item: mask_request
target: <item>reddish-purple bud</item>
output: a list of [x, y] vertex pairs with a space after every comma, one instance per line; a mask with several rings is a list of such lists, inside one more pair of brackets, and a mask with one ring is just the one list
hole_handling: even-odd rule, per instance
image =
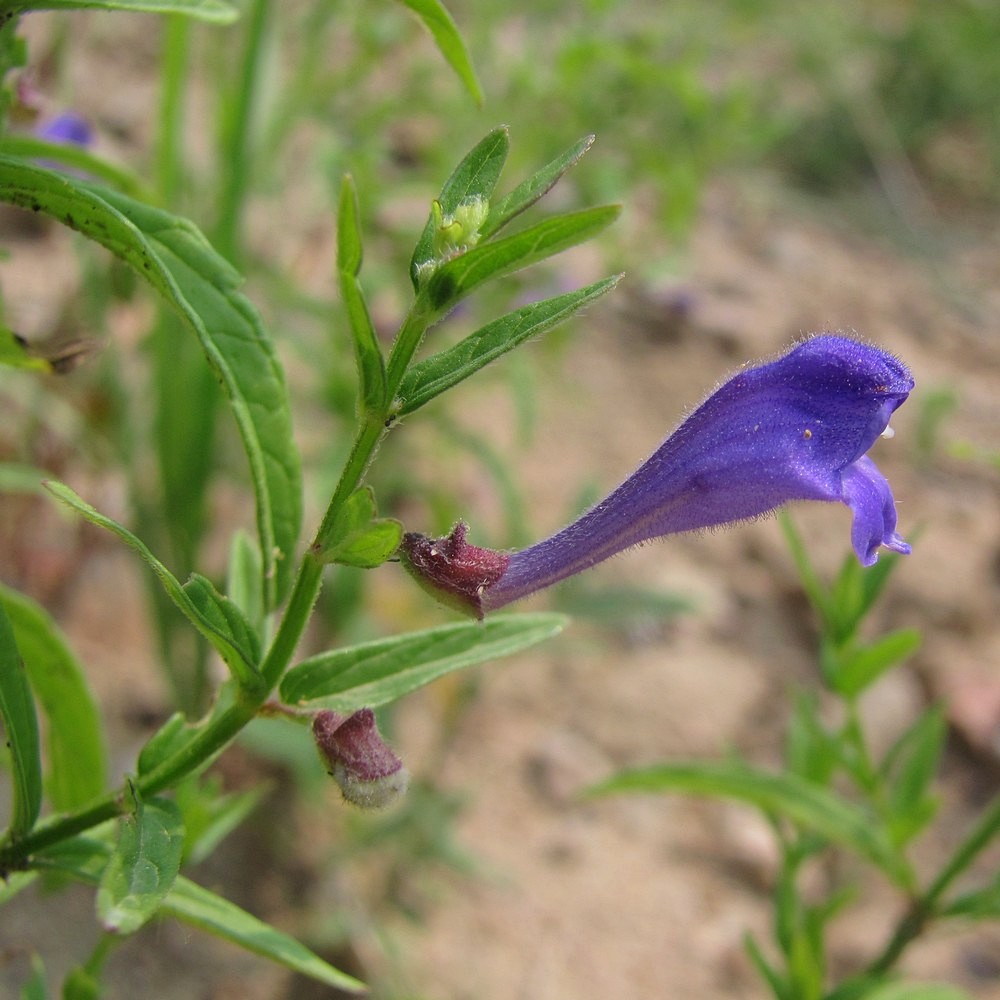
[[510, 560], [509, 554], [472, 545], [466, 541], [468, 526], [460, 521], [449, 535], [436, 539], [417, 533], [404, 533], [399, 553], [403, 565], [422, 587], [439, 600], [458, 610], [482, 619], [484, 615], [483, 597], [486, 591], [503, 576]]
[[330, 710], [321, 710], [314, 716], [312, 727], [318, 749], [329, 772], [339, 786], [346, 800], [363, 809], [381, 809], [393, 804], [405, 793], [409, 780], [409, 774], [400, 758], [387, 746], [378, 730], [374, 713], [371, 708], [362, 708], [346, 718]]

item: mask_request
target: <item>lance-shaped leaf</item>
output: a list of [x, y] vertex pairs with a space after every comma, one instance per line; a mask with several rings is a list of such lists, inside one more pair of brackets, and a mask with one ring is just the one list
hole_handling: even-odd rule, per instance
[[[177, 607], [213, 646], [230, 668], [242, 687], [254, 688], [259, 680], [257, 665], [249, 650], [245, 651], [236, 644], [231, 629], [219, 620], [226, 621], [225, 615], [219, 608], [207, 615], [164, 565], [157, 559], [143, 542], [122, 525], [99, 512], [64, 484], [51, 481], [45, 484], [50, 493], [94, 524], [112, 532], [141, 557], [161, 582], [167, 594]], [[205, 597], [204, 588], [196, 585], [194, 593], [200, 603]], [[238, 613], [234, 606], [231, 611]]]
[[40, 812], [42, 785], [38, 724], [30, 689], [12, 625], [4, 608], [0, 605], [0, 719], [9, 751], [12, 782], [12, 805], [6, 839], [15, 841], [31, 829]]
[[339, 990], [351, 993], [360, 993], [366, 991], [363, 983], [330, 965], [295, 939], [258, 919], [227, 900], [179, 875], [162, 907], [163, 912], [282, 965], [294, 971]]
[[133, 811], [120, 819], [118, 842], [101, 876], [96, 901], [98, 916], [106, 930], [123, 935], [133, 933], [160, 909], [179, 872], [184, 839], [184, 830], [180, 811], [175, 803], [166, 799], [152, 799], [145, 802], [135, 797]]
[[260, 662], [261, 646], [259, 637], [238, 605], [217, 591], [211, 581], [199, 574], [193, 572], [182, 588], [194, 605], [203, 619], [210, 624], [217, 634], [226, 638], [238, 651], [242, 660], [254, 667]]
[[386, 379], [384, 360], [358, 278], [362, 262], [362, 246], [359, 219], [359, 209], [356, 190], [351, 175], [345, 175], [342, 182], [337, 225], [337, 264], [341, 293], [353, 336], [359, 379], [359, 396], [362, 408], [366, 413], [381, 414], [385, 405]]
[[553, 217], [508, 237], [480, 244], [441, 264], [428, 279], [423, 293], [430, 307], [432, 317], [437, 318], [449, 310], [460, 300], [485, 282], [527, 267], [587, 240], [613, 222], [620, 213], [620, 207], [611, 205], [588, 209]]
[[398, 548], [402, 535], [402, 525], [395, 519], [378, 517], [374, 493], [371, 487], [367, 486], [354, 492], [339, 509], [327, 532], [317, 542], [315, 548], [316, 555], [325, 563], [336, 563], [363, 568], [374, 568], [384, 563]]
[[82, 668], [51, 617], [39, 606], [27, 597], [0, 585], [0, 605], [5, 609], [12, 624], [31, 687], [46, 718], [47, 765], [48, 771], [46, 782], [48, 796], [54, 809], [65, 811], [80, 807], [104, 791], [106, 779], [106, 755], [100, 716]]
[[[489, 203], [509, 153], [509, 134], [505, 126], [492, 131], [471, 150], [458, 165], [443, 187], [437, 201], [440, 213], [445, 216], [452, 216], [462, 204], [477, 200], [485, 204]], [[439, 220], [436, 213], [432, 212], [414, 250], [410, 265], [411, 279], [415, 289], [419, 289], [418, 276], [421, 266], [434, 259], [435, 236]]]
[[512, 219], [535, 203], [553, 187], [567, 170], [573, 166], [591, 147], [595, 139], [595, 135], [588, 135], [579, 141], [536, 173], [519, 184], [508, 194], [491, 206], [488, 216], [480, 231], [481, 238], [485, 239], [494, 234]]
[[15, 14], [33, 10], [59, 10], [90, 9], [140, 12], [145, 13], [180, 14], [219, 24], [229, 24], [239, 17], [237, 8], [223, 0], [8, 0], [0, 4], [0, 14]]
[[443, 626], [320, 654], [303, 661], [287, 672], [281, 683], [281, 697], [288, 703], [310, 702], [346, 714], [362, 707], [376, 707], [390, 702], [450, 672], [518, 652], [559, 633], [568, 622], [564, 616], [547, 612], [510, 616], [500, 616], [481, 623], [470, 622]]
[[291, 434], [290, 410], [284, 376], [271, 342], [254, 308], [236, 289], [241, 277], [211, 247], [192, 223], [122, 195], [12, 158], [0, 155], [0, 200], [49, 214], [100, 243], [131, 266], [166, 298], [196, 335], [209, 363], [220, 381], [238, 426], [248, 459], [257, 503], [257, 526], [263, 560], [263, 581], [269, 609], [286, 594], [294, 567], [290, 558], [299, 534], [301, 518], [301, 480], [298, 455]]
[[621, 280], [619, 275], [595, 283], [573, 292], [524, 306], [479, 329], [454, 346], [412, 366], [407, 372], [397, 394], [402, 403], [395, 412], [402, 416], [412, 412], [527, 340], [545, 333], [612, 289]]
[[439, 0], [401, 0], [401, 2], [418, 16], [432, 36], [440, 52], [459, 78], [478, 106], [483, 104], [483, 94], [465, 44], [450, 14]]
[[772, 774], [755, 769], [739, 762], [703, 762], [671, 763], [625, 771], [589, 789], [588, 794], [593, 796], [633, 792], [654, 793], [677, 792], [737, 800], [755, 806], [769, 816], [781, 817], [837, 843], [850, 847], [881, 869], [898, 885], [909, 887], [910, 875], [904, 862], [891, 846], [885, 833], [863, 809], [830, 791], [790, 774]]
[[54, 142], [28, 134], [8, 134], [0, 138], [0, 154], [41, 161], [57, 163], [88, 175], [93, 179], [102, 181], [133, 197], [151, 201], [150, 196], [144, 189], [138, 176], [126, 168], [110, 162], [75, 143], [62, 141]]

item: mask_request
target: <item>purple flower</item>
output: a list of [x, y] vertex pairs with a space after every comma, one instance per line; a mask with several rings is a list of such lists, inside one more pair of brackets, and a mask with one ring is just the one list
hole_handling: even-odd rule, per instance
[[896, 532], [896, 512], [889, 484], [865, 453], [886, 430], [892, 413], [905, 401], [914, 384], [907, 367], [883, 350], [839, 335], [822, 334], [798, 344], [777, 360], [741, 370], [718, 388], [673, 432], [644, 464], [604, 500], [556, 534], [521, 551], [505, 554], [468, 544], [465, 524], [459, 524], [447, 538], [435, 540], [414, 533], [405, 534], [400, 552], [405, 566], [421, 583], [445, 601], [479, 617], [588, 568], [625, 549], [657, 537], [760, 517], [793, 500], [840, 501], [853, 511], [852, 544], [862, 565], [875, 563], [880, 545], [904, 554], [911, 549]]
[[93, 138], [91, 127], [82, 117], [72, 112], [63, 112], [35, 127], [35, 133], [37, 137], [53, 143], [74, 145], [85, 148], [91, 145]]

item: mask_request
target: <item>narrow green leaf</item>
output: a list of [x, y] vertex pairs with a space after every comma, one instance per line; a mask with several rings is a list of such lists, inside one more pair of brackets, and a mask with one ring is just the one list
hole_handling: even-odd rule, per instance
[[48, 372], [52, 370], [51, 364], [43, 358], [32, 355], [27, 349], [26, 345], [8, 328], [0, 322], [0, 364], [7, 367]]
[[70, 971], [65, 978], [62, 989], [61, 1000], [101, 1000], [102, 991], [100, 981], [91, 970], [84, 966], [78, 966]]
[[337, 989], [353, 993], [360, 993], [366, 991], [363, 983], [328, 964], [296, 940], [254, 917], [234, 904], [181, 876], [176, 880], [162, 907], [162, 911], [252, 952], [261, 955], [294, 971]]
[[259, 680], [257, 665], [234, 642], [227, 628], [221, 628], [211, 619], [206, 616], [172, 574], [152, 553], [145, 544], [126, 528], [89, 505], [65, 484], [49, 481], [44, 485], [51, 494], [92, 523], [112, 532], [141, 557], [161, 582], [167, 594], [176, 606], [213, 646], [230, 668], [241, 685], [251, 689]]
[[257, 500], [257, 525], [263, 559], [263, 583], [269, 609], [276, 605], [287, 592], [294, 569], [291, 556], [299, 534], [301, 518], [301, 479], [298, 456], [291, 434], [290, 410], [284, 375], [260, 318], [247, 300], [235, 290], [241, 278], [211, 247], [192, 223], [121, 195], [10, 157], [0, 156], [0, 200], [49, 214], [100, 243], [131, 266], [167, 299], [197, 336], [210, 366], [221, 382], [240, 431]]
[[[441, 213], [451, 215], [465, 202], [475, 199], [481, 199], [488, 203], [492, 196], [509, 152], [509, 133], [505, 126], [492, 131], [465, 156], [445, 183], [437, 200]], [[414, 288], [419, 291], [418, 272], [421, 265], [434, 259], [434, 246], [437, 221], [432, 211], [411, 257], [410, 272]]]
[[0, 154], [55, 162], [78, 171], [82, 171], [94, 178], [117, 188], [130, 196], [151, 201], [149, 194], [145, 192], [138, 176], [127, 169], [111, 163], [104, 159], [73, 143], [53, 143], [25, 134], [8, 134], [0, 138]]
[[23, 662], [15, 639], [14, 628], [4, 608], [0, 604], [0, 721], [3, 725], [4, 737], [9, 750], [12, 782], [12, 800], [11, 815], [6, 838], [14, 842], [31, 829], [39, 815], [42, 793], [41, 763], [37, 717]]
[[559, 633], [568, 621], [564, 616], [548, 613], [493, 616], [484, 622], [452, 624], [324, 653], [305, 660], [287, 672], [281, 683], [281, 697], [288, 703], [308, 702], [342, 712], [386, 704], [450, 672], [518, 652]]
[[401, 415], [409, 414], [527, 340], [545, 333], [615, 287], [622, 276], [618, 275], [592, 284], [576, 291], [522, 307], [479, 329], [454, 346], [412, 366], [407, 372], [397, 394], [402, 403], [397, 412]]
[[9, 0], [2, 5], [4, 11], [15, 14], [33, 10], [59, 10], [90, 9], [185, 15], [218, 24], [228, 24], [236, 20], [239, 14], [236, 8], [223, 0]]
[[857, 697], [889, 669], [915, 652], [922, 642], [921, 632], [914, 629], [902, 629], [891, 633], [864, 647], [842, 658], [839, 667], [830, 679], [836, 690], [847, 699]]
[[40, 956], [35, 952], [31, 957], [32, 972], [29, 978], [21, 988], [20, 993], [20, 1000], [48, 1000], [49, 995], [44, 965]]
[[947, 724], [941, 706], [936, 706], [923, 713], [895, 744], [887, 755], [883, 771], [887, 774], [889, 789], [889, 815], [891, 828], [897, 844], [902, 844], [920, 832], [935, 814], [937, 802], [928, 792], [941, 757], [947, 732]]
[[941, 917], [962, 917], [977, 921], [995, 920], [1000, 919], [1000, 876], [985, 888], [973, 891], [959, 896], [941, 910]]
[[749, 958], [760, 976], [769, 986], [776, 1000], [792, 1000], [788, 986], [767, 960], [754, 937], [748, 933], [744, 936], [744, 946]]
[[400, 0], [403, 4], [417, 15], [431, 34], [440, 52], [459, 78], [477, 105], [482, 106], [484, 99], [483, 94], [465, 44], [449, 12], [438, 0]]
[[174, 712], [150, 738], [139, 753], [136, 772], [141, 776], [148, 774], [179, 750], [189, 741], [197, 727], [188, 724], [183, 712]]
[[538, 201], [555, 185], [565, 172], [573, 166], [588, 151], [595, 141], [595, 135], [588, 135], [579, 141], [558, 157], [521, 183], [499, 201], [491, 207], [489, 214], [481, 229], [481, 238], [485, 239], [497, 232], [516, 216]]
[[241, 660], [254, 668], [259, 664], [261, 653], [260, 638], [250, 624], [240, 608], [232, 601], [218, 592], [210, 581], [200, 574], [193, 573], [182, 588], [205, 621], [209, 622], [218, 634], [227, 638], [230, 644], [237, 649]]
[[221, 793], [221, 783], [212, 775], [208, 781], [198, 778], [183, 781], [176, 789], [177, 802], [183, 812], [185, 831], [185, 864], [198, 864], [208, 858], [222, 841], [241, 824], [246, 817], [258, 806], [270, 789], [267, 784], [261, 784], [242, 792]]
[[760, 771], [738, 762], [714, 762], [706, 761], [659, 765], [623, 772], [589, 789], [588, 795], [604, 795], [628, 792], [676, 792], [732, 799], [753, 805], [767, 814], [783, 817], [830, 840], [849, 847], [872, 862], [899, 884], [907, 878], [901, 862], [882, 831], [864, 810], [828, 790], [789, 774], [773, 774]]
[[587, 240], [615, 220], [620, 212], [619, 206], [602, 206], [553, 217], [508, 237], [480, 244], [441, 264], [428, 279], [424, 291], [433, 317], [443, 315], [460, 300], [485, 282], [527, 267]]
[[82, 669], [55, 623], [43, 609], [27, 597], [0, 585], [0, 603], [10, 619], [31, 687], [47, 720], [47, 793], [53, 807], [60, 811], [69, 811], [82, 806], [103, 792], [106, 784], [107, 761], [100, 715]]
[[159, 910], [178, 876], [184, 840], [184, 831], [180, 811], [174, 802], [166, 799], [136, 800], [134, 812], [120, 819], [118, 842], [100, 879], [96, 902], [98, 917], [106, 930], [123, 935], [135, 932]]
[[341, 293], [352, 332], [359, 379], [359, 399], [364, 413], [382, 414], [385, 406], [386, 378], [384, 359], [358, 278], [362, 261], [362, 249], [357, 194], [351, 175], [345, 175], [342, 183], [337, 225], [337, 263]]

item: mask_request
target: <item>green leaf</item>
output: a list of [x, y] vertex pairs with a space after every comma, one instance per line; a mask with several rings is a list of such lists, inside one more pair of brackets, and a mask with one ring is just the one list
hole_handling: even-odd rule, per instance
[[455, 72], [477, 105], [482, 106], [484, 97], [466, 46], [449, 12], [438, 0], [400, 0], [403, 4], [417, 15], [431, 34], [442, 55]]
[[229, 640], [229, 644], [237, 650], [243, 663], [255, 668], [259, 663], [261, 655], [260, 639], [239, 607], [232, 601], [218, 592], [210, 581], [200, 574], [192, 573], [182, 588], [205, 621], [209, 622], [215, 631]]
[[159, 910], [178, 876], [184, 840], [184, 831], [180, 811], [174, 802], [166, 799], [136, 800], [134, 812], [120, 819], [118, 842], [101, 877], [96, 900], [98, 916], [106, 930], [122, 935], [133, 933]]
[[196, 335], [213, 371], [221, 382], [240, 431], [257, 500], [257, 526], [263, 560], [263, 584], [269, 610], [285, 596], [294, 570], [291, 555], [298, 539], [301, 519], [301, 479], [298, 456], [291, 434], [290, 410], [284, 376], [272, 345], [254, 308], [236, 289], [241, 278], [211, 247], [192, 223], [122, 195], [12, 158], [0, 156], [0, 200], [49, 214], [100, 243], [131, 266], [169, 301]]
[[0, 154], [23, 158], [52, 161], [85, 173], [130, 195], [145, 200], [150, 200], [150, 196], [144, 191], [138, 176], [126, 169], [111, 163], [73, 143], [63, 142], [49, 142], [33, 136], [24, 134], [10, 134], [0, 137]]
[[595, 135], [588, 135], [522, 183], [491, 207], [489, 214], [480, 231], [481, 238], [485, 239], [497, 232], [511, 220], [543, 197], [558, 181], [566, 171], [574, 165], [588, 151], [595, 141]]
[[397, 412], [402, 416], [412, 412], [527, 340], [545, 333], [615, 287], [622, 276], [618, 275], [595, 283], [573, 292], [522, 307], [479, 329], [454, 346], [412, 366], [406, 373], [397, 395], [403, 401]]
[[337, 225], [337, 263], [341, 292], [352, 332], [359, 379], [359, 396], [362, 408], [367, 413], [382, 415], [385, 406], [386, 388], [386, 377], [384, 360], [358, 278], [362, 261], [362, 248], [357, 195], [353, 179], [346, 174], [342, 183]]
[[888, 807], [890, 827], [895, 843], [901, 845], [920, 832], [933, 817], [937, 807], [937, 800], [928, 792], [940, 760], [947, 732], [947, 724], [941, 706], [936, 706], [923, 713], [900, 738], [887, 754], [883, 769], [887, 777], [889, 789]]
[[10, 619], [31, 687], [46, 718], [47, 756], [48, 773], [45, 785], [52, 805], [58, 811], [69, 811], [82, 806], [103, 792], [106, 784], [107, 761], [100, 715], [82, 669], [53, 620], [41, 607], [27, 597], [0, 585], [0, 603]]
[[198, 729], [198, 725], [189, 725], [183, 713], [175, 712], [150, 738], [140, 751], [137, 763], [137, 771], [140, 777], [149, 773], [180, 750], [193, 736]]
[[315, 550], [317, 557], [326, 563], [337, 563], [363, 568], [374, 568], [384, 563], [398, 548], [402, 535], [402, 525], [394, 519], [378, 518], [373, 490], [369, 485], [354, 492], [338, 510], [323, 537], [317, 539]]
[[902, 629], [889, 634], [869, 645], [847, 654], [840, 653], [840, 662], [829, 679], [836, 691], [848, 699], [855, 698], [893, 666], [914, 653], [921, 645], [921, 633], [914, 629]]
[[[450, 216], [464, 203], [478, 198], [488, 203], [496, 186], [509, 152], [509, 133], [505, 126], [492, 131], [465, 156], [445, 183], [437, 200], [440, 212]], [[421, 265], [434, 259], [434, 249], [437, 220], [432, 210], [411, 258], [410, 273], [415, 290], [419, 290], [418, 281], [418, 272]]]
[[64, 980], [61, 1000], [100, 1000], [102, 991], [99, 979], [86, 966], [78, 966], [70, 971]]
[[[92, 523], [112, 532], [139, 555], [161, 582], [167, 594], [176, 606], [212, 645], [230, 668], [240, 684], [248, 689], [256, 686], [260, 678], [255, 661], [248, 660], [248, 655], [235, 644], [229, 629], [216, 624], [215, 615], [208, 617], [169, 571], [152, 553], [142, 541], [120, 524], [100, 513], [64, 484], [50, 481], [45, 484], [50, 493]], [[203, 591], [195, 590], [198, 600], [205, 598]]]
[[251, 952], [261, 955], [294, 971], [337, 989], [357, 994], [365, 990], [364, 984], [328, 964], [296, 940], [254, 917], [234, 904], [181, 876], [176, 880], [162, 907], [163, 911], [187, 923], [234, 943]]
[[748, 933], [744, 937], [744, 945], [747, 953], [758, 974], [769, 986], [776, 1000], [792, 1000], [788, 986], [767, 960], [754, 937]]
[[32, 971], [30, 977], [20, 989], [20, 1000], [47, 1000], [49, 995], [48, 990], [44, 965], [42, 959], [37, 953], [32, 953], [31, 958]]
[[292, 704], [308, 702], [342, 712], [386, 704], [450, 672], [518, 652], [559, 633], [569, 620], [563, 616], [547, 612], [493, 617], [481, 622], [451, 624], [320, 654], [303, 661], [286, 673], [280, 685], [283, 701]]
[[216, 848], [257, 806], [270, 790], [267, 784], [261, 784], [242, 792], [222, 793], [221, 780], [215, 774], [205, 777], [189, 778], [175, 788], [176, 800], [183, 813], [185, 833], [184, 864], [198, 864], [210, 856]]
[[426, 296], [432, 319], [445, 313], [459, 301], [485, 282], [527, 267], [587, 240], [613, 222], [620, 213], [620, 207], [611, 205], [588, 209], [553, 217], [508, 237], [480, 244], [441, 264], [428, 279], [422, 294]]
[[816, 785], [828, 785], [837, 766], [839, 758], [839, 743], [823, 726], [819, 716], [816, 697], [810, 693], [796, 695], [787, 733], [785, 758], [787, 771]]
[[32, 355], [27, 349], [25, 343], [16, 336], [12, 331], [0, 323], [0, 364], [7, 367], [48, 372], [52, 370], [50, 363], [43, 358]]
[[23, 662], [15, 639], [14, 628], [4, 608], [0, 604], [0, 720], [3, 724], [4, 738], [9, 750], [12, 782], [12, 809], [6, 839], [16, 841], [31, 829], [39, 815], [42, 793], [41, 763], [37, 717]]
[[220, 24], [232, 23], [240, 15], [236, 8], [223, 0], [7, 0], [0, 8], [3, 13], [16, 14], [32, 10], [59, 10], [90, 9], [185, 15], [202, 20]]
[[712, 762], [706, 761], [658, 765], [642, 769], [625, 771], [589, 789], [588, 795], [604, 795], [628, 792], [676, 792], [731, 799], [755, 806], [766, 814], [782, 817], [805, 829], [813, 831], [830, 840], [851, 848], [881, 869], [898, 884], [904, 883], [908, 877], [899, 858], [882, 831], [867, 812], [830, 791], [790, 774], [773, 774], [757, 770], [739, 762]]

